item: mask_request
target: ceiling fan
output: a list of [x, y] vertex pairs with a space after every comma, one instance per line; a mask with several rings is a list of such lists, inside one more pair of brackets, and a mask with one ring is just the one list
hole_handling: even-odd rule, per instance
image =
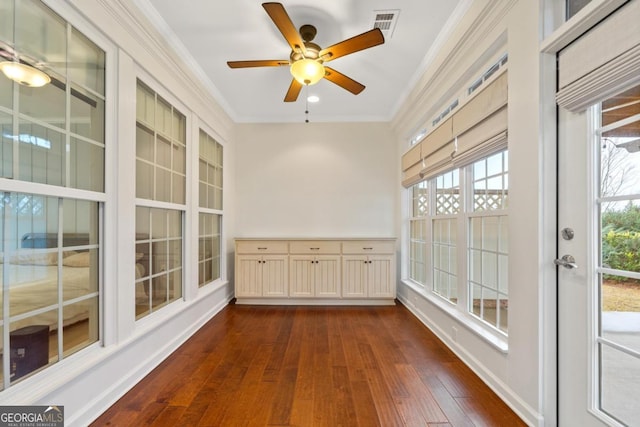
[[360, 83], [324, 64], [340, 57], [385, 43], [384, 37], [380, 29], [376, 28], [323, 49], [318, 45], [312, 42], [317, 32], [315, 26], [306, 24], [300, 27], [298, 32], [282, 4], [273, 2], [262, 3], [262, 5], [291, 48], [290, 58], [282, 60], [263, 60], [227, 61], [229, 68], [269, 67], [276, 66], [289, 66], [293, 79], [284, 99], [285, 102], [292, 102], [296, 101], [303, 85], [312, 85], [324, 78], [356, 95], [364, 90], [365, 86]]

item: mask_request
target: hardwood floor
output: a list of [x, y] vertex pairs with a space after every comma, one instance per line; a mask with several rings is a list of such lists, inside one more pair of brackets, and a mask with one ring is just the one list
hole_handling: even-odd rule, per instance
[[402, 305], [387, 307], [298, 307], [229, 305], [202, 328], [142, 381], [94, 422], [93, 426], [381, 426], [521, 426], [525, 425], [490, 389]]

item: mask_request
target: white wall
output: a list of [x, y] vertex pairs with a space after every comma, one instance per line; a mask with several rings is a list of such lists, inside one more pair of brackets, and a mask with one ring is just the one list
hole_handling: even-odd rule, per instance
[[396, 157], [395, 137], [387, 123], [302, 123], [298, 124], [243, 124], [237, 126], [235, 175], [236, 187], [236, 237], [396, 237], [398, 184], [397, 176], [399, 165], [392, 160]]

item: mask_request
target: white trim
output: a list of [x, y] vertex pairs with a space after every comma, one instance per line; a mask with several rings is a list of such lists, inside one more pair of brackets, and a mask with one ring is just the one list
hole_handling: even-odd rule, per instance
[[[504, 335], [484, 324], [478, 319], [466, 312], [466, 309], [461, 310], [454, 304], [435, 294], [429, 289], [424, 288], [420, 285], [408, 279], [404, 279], [400, 282], [417, 293], [423, 298], [457, 321], [468, 330], [500, 352], [507, 355], [509, 351], [508, 339]], [[402, 301], [404, 306], [410, 307], [414, 307], [413, 303], [404, 300], [398, 295], [398, 299]]]
[[591, 0], [586, 6], [558, 28], [541, 43], [540, 48], [540, 53], [550, 53], [555, 54], [571, 43], [623, 4], [629, 0]]

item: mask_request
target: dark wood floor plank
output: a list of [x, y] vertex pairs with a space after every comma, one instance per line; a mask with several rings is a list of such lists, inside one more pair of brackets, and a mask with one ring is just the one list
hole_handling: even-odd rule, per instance
[[151, 425], [153, 427], [160, 427], [173, 426], [182, 425], [178, 423], [187, 408], [182, 406], [168, 406], [159, 414]]
[[471, 420], [465, 413], [456, 400], [448, 391], [436, 375], [431, 373], [431, 370], [427, 369], [428, 370], [417, 370], [418, 374], [423, 382], [427, 386], [437, 402], [439, 407], [443, 412], [450, 423], [457, 427], [473, 427], [473, 423]]
[[501, 426], [518, 426], [525, 425], [483, 382], [410, 313], [403, 306], [387, 307], [320, 307], [242, 306], [230, 305], [224, 309], [92, 424], [96, 426], [156, 426], [169, 425], [192, 426], [367, 426], [429, 426], [434, 427]]
[[419, 411], [424, 419], [429, 423], [437, 423], [448, 422], [448, 419], [440, 407], [427, 386], [421, 381], [420, 377], [411, 365], [403, 364], [395, 365], [398, 377], [403, 378], [410, 395], [415, 401]]

